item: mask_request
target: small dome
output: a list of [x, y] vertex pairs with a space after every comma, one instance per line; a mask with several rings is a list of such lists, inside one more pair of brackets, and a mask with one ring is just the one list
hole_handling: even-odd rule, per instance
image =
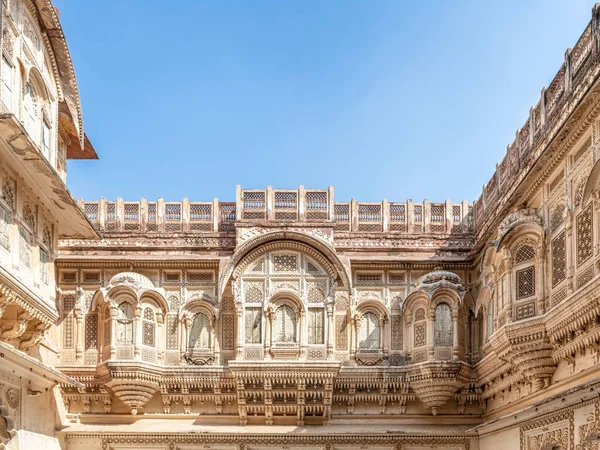
[[434, 271], [427, 274], [423, 276], [419, 279], [419, 284], [432, 284], [441, 281], [447, 281], [453, 284], [462, 284], [460, 277], [454, 273], [441, 269], [435, 269]]
[[115, 285], [124, 284], [135, 285], [138, 287], [150, 288], [154, 288], [154, 285], [151, 280], [147, 277], [138, 273], [134, 272], [121, 272], [110, 279], [110, 285], [115, 286]]

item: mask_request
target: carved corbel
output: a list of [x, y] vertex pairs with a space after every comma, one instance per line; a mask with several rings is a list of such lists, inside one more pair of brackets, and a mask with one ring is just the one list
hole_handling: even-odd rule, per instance
[[12, 325], [8, 325], [3, 328], [0, 337], [2, 340], [9, 341], [20, 337], [26, 330], [30, 319], [31, 321], [31, 317], [29, 313], [23, 310], [18, 316], [16, 321]]
[[50, 325], [42, 323], [40, 323], [36, 326], [31, 338], [21, 341], [20, 345], [20, 349], [24, 351], [28, 350], [30, 348], [35, 346], [45, 338], [46, 332], [50, 327]]

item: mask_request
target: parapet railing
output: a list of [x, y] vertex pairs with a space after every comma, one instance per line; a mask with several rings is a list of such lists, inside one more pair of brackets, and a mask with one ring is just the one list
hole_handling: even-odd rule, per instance
[[572, 100], [591, 85], [594, 80], [590, 75], [597, 71], [600, 52], [600, 4], [596, 4], [592, 11], [592, 19], [573, 48], [566, 51], [563, 63], [548, 87], [543, 88], [539, 102], [531, 108], [527, 122], [517, 131], [514, 142], [508, 145], [505, 157], [496, 165], [496, 169], [488, 183], [483, 186], [482, 193], [478, 200], [474, 202], [475, 229], [480, 230], [488, 216], [494, 213], [500, 201], [518, 180], [522, 172], [532, 165], [542, 154], [542, 146], [552, 130], [566, 117], [564, 113]]
[[334, 187], [324, 190], [306, 190], [302, 186], [297, 190], [276, 190], [269, 187], [264, 190], [242, 190], [238, 185], [236, 193], [236, 202], [220, 202], [217, 198], [210, 202], [190, 202], [187, 198], [180, 202], [172, 202], [159, 199], [155, 203], [143, 199], [138, 202], [101, 200], [93, 202], [79, 200], [79, 205], [93, 225], [100, 231], [142, 233], [152, 232], [179, 233], [227, 232], [235, 230], [235, 224], [267, 223], [332, 223], [336, 232], [358, 232], [362, 233], [391, 232], [416, 234], [423, 233], [445, 234], [458, 233], [468, 233], [473, 231], [472, 208], [466, 201], [456, 204], [447, 201], [443, 203], [431, 203], [426, 200], [415, 204], [411, 199], [404, 202], [358, 202], [354, 200], [344, 203], [334, 201]]

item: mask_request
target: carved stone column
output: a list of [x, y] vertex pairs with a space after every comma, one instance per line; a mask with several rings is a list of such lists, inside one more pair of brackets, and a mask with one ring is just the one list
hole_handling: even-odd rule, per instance
[[459, 333], [458, 324], [458, 311], [452, 311], [453, 329], [453, 352], [452, 356], [453, 360], [458, 360], [459, 358], [459, 341], [458, 337]]
[[139, 305], [135, 308], [133, 326], [134, 328], [133, 332], [134, 336], [134, 360], [141, 360], [141, 345], [143, 337], [142, 328], [142, 309]]
[[187, 354], [189, 338], [189, 331], [191, 324], [190, 317], [185, 313], [181, 319], [182, 327], [182, 342], [180, 348], [180, 358], [181, 364], [184, 364], [185, 360], [184, 356]]
[[299, 353], [300, 359], [306, 355], [306, 343], [304, 340], [304, 334], [303, 332], [305, 324], [304, 325], [305, 319], [304, 311], [300, 310], [297, 314], [298, 341], [299, 347]]
[[274, 312], [271, 306], [268, 306], [264, 313], [265, 317], [265, 338], [264, 342], [265, 352], [265, 359], [272, 359], [272, 355], [271, 355], [270, 351], [272, 344], [272, 332], [273, 324], [272, 324]]
[[435, 310], [429, 310], [427, 318], [427, 326], [429, 329], [429, 338], [427, 343], [428, 349], [428, 355], [429, 355], [428, 359], [430, 360], [434, 359], [435, 353]]
[[84, 330], [84, 318], [83, 313], [79, 306], [75, 308], [74, 314], [76, 321], [75, 334], [74, 338], [75, 342], [76, 354], [76, 363], [83, 363], [83, 352]]
[[244, 324], [243, 309], [242, 304], [236, 303], [237, 327], [237, 337], [236, 356], [236, 360], [243, 360], [243, 353], [245, 333], [244, 332]]
[[117, 305], [111, 302], [110, 307], [110, 325], [111, 329], [110, 352], [110, 359], [115, 359], [116, 357], [117, 328], [117, 324], [118, 310], [119, 312]]
[[333, 348], [334, 347], [333, 343], [333, 339], [335, 331], [334, 326], [334, 304], [329, 302], [326, 306], [327, 322], [327, 338], [326, 342], [327, 348], [327, 359], [331, 361], [334, 357]]
[[164, 349], [161, 345], [166, 342], [166, 337], [164, 323], [164, 317], [161, 311], [156, 313], [156, 319], [157, 327], [155, 339], [155, 347], [157, 351], [157, 360], [159, 364], [163, 364], [164, 358]]

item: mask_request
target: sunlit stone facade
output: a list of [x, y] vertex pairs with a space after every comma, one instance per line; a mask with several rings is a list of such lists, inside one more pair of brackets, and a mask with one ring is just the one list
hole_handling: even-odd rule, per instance
[[422, 201], [335, 202], [333, 187], [320, 190], [235, 189], [235, 201], [74, 201], [64, 183], [67, 158], [97, 158], [84, 133], [77, 85], [57, 13], [48, 0], [6, 0], [1, 3], [2, 31], [0, 146], [0, 448], [127, 449], [307, 449], [578, 450], [599, 448], [600, 414], [600, 9], [593, 9], [591, 21], [536, 104], [479, 199], [472, 204]]

